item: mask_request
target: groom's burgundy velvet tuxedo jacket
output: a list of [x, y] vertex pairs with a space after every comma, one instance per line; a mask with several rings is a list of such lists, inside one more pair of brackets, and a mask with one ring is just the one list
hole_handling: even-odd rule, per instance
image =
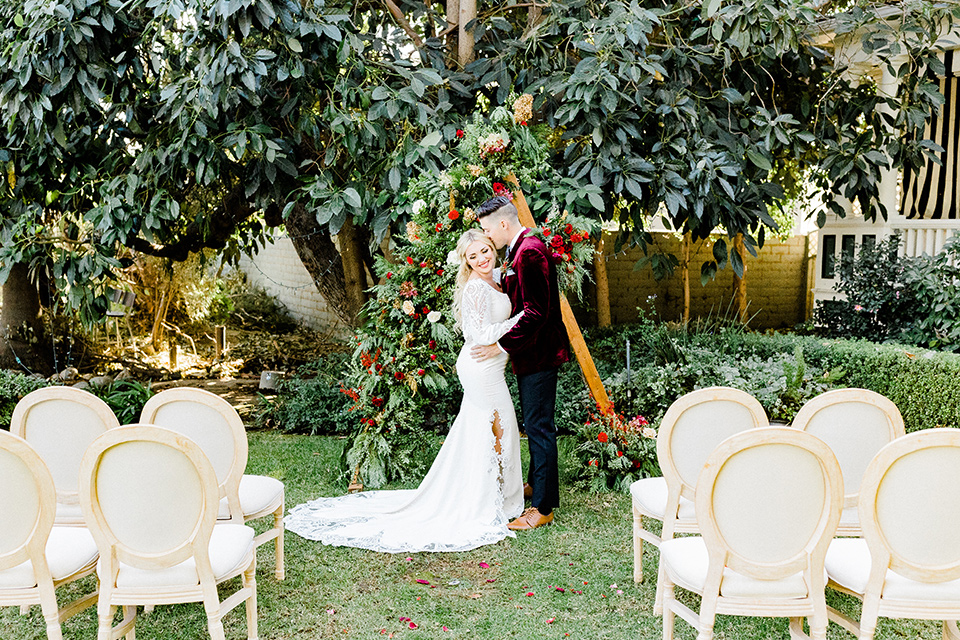
[[499, 339], [498, 344], [510, 355], [514, 374], [523, 375], [557, 368], [561, 364], [569, 360], [569, 345], [565, 328], [562, 321], [560, 306], [557, 273], [548, 248], [540, 239], [531, 235], [528, 230], [523, 232], [513, 247], [509, 248], [505, 260], [507, 270], [501, 280], [501, 287], [511, 300], [513, 316], [524, 310], [524, 315], [510, 331]]

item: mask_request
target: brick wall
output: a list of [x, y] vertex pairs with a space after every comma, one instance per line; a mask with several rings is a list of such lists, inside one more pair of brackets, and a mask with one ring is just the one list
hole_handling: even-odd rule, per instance
[[[807, 236], [794, 236], [786, 241], [768, 240], [756, 258], [748, 255], [746, 262], [746, 281], [750, 326], [758, 329], [788, 327], [806, 319], [809, 267]], [[644, 255], [638, 247], [613, 255], [613, 240], [611, 236], [606, 243], [606, 262], [610, 293], [611, 319], [614, 324], [637, 321], [639, 305], [647, 308], [646, 299], [654, 294], [658, 316], [666, 320], [679, 320], [682, 315], [683, 294], [680, 270], [658, 283], [648, 265], [635, 272], [634, 265]], [[718, 271], [715, 279], [702, 286], [700, 282], [700, 265], [712, 259], [712, 246], [714, 237], [707, 241], [695, 244], [691, 253], [690, 278], [691, 318], [727, 315], [732, 295], [733, 273], [729, 266]], [[648, 252], [660, 251], [680, 257], [681, 241], [671, 234], [654, 234], [654, 245], [648, 248]], [[595, 290], [589, 286], [577, 314], [584, 324], [595, 324]]]
[[292, 316], [300, 323], [321, 332], [329, 333], [333, 337], [342, 337], [346, 332], [346, 327], [329, 307], [300, 260], [291, 240], [287, 236], [276, 237], [274, 242], [263, 247], [252, 259], [245, 256], [240, 260], [239, 268], [247, 275], [249, 282], [262, 288], [279, 302], [286, 306]]
[[[756, 259], [748, 255], [746, 266], [748, 315], [752, 316], [750, 326], [757, 329], [789, 327], [807, 318], [810, 275], [807, 236], [795, 236], [786, 241], [768, 240]], [[343, 335], [345, 328], [316, 289], [288, 237], [281, 237], [263, 248], [253, 259], [242, 258], [240, 266], [251, 282], [263, 288], [289, 309], [294, 318], [312, 328], [335, 335]], [[635, 322], [638, 316], [637, 308], [653, 294], [660, 319], [679, 320], [682, 314], [682, 284], [679, 270], [660, 283], [655, 280], [649, 266], [635, 272], [634, 265], [643, 255], [639, 247], [613, 255], [613, 240], [611, 236], [606, 243], [606, 261], [610, 293], [611, 315], [614, 324]], [[696, 246], [691, 253], [691, 314], [693, 318], [727, 314], [732, 292], [733, 273], [730, 267], [718, 271], [716, 278], [705, 286], [700, 285], [700, 264], [712, 259], [712, 239]], [[594, 286], [586, 285], [583, 302], [574, 305], [577, 316], [583, 326], [596, 325]], [[655, 234], [651, 251], [663, 251], [680, 256], [680, 241], [671, 234]]]

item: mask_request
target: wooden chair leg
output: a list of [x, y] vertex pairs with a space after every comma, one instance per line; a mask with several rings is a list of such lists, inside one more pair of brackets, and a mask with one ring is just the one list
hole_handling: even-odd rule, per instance
[[285, 509], [285, 502], [283, 499], [280, 505], [274, 513], [274, 527], [278, 530], [278, 534], [275, 540], [275, 576], [278, 581], [283, 581], [285, 577], [284, 548], [284, 528], [283, 521]]
[[643, 540], [639, 534], [639, 530], [642, 529], [642, 517], [635, 508], [633, 511], [633, 536], [634, 568], [633, 577], [635, 583], [642, 583], [643, 579], [642, 554], [643, 554]]
[[256, 562], [255, 560], [243, 575], [243, 586], [250, 589], [252, 593], [247, 599], [245, 603], [247, 627], [247, 636], [248, 640], [258, 640], [258, 634], [257, 590], [255, 575]]

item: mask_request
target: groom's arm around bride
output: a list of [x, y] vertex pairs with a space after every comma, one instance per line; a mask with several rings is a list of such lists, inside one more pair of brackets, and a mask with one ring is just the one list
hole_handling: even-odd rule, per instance
[[547, 524], [553, 520], [553, 510], [559, 503], [558, 457], [554, 417], [558, 367], [569, 359], [569, 344], [561, 316], [557, 273], [549, 250], [541, 240], [520, 224], [516, 208], [507, 197], [499, 196], [484, 203], [476, 213], [484, 231], [498, 248], [507, 247], [501, 286], [512, 302], [511, 316], [523, 311], [524, 315], [510, 331], [500, 338], [497, 344], [473, 347], [472, 354], [476, 359], [483, 360], [502, 351], [510, 355], [513, 370], [517, 377], [524, 430], [528, 437], [530, 464], [528, 476], [532, 507], [508, 525], [513, 530], [526, 530]]

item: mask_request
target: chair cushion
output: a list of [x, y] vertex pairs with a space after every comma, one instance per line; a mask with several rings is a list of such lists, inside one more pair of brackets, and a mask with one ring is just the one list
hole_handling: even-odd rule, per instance
[[[251, 527], [237, 524], [223, 524], [214, 527], [209, 544], [209, 556], [214, 577], [218, 582], [236, 573], [242, 568], [244, 559], [253, 551], [253, 540], [255, 533]], [[179, 586], [194, 586], [200, 582], [194, 558], [191, 558], [174, 566], [156, 571], [136, 568], [121, 562], [116, 583], [118, 588], [157, 588]], [[102, 559], [98, 566], [98, 574], [102, 574]]]
[[[96, 543], [88, 530], [80, 527], [53, 527], [46, 544], [45, 550], [48, 564], [54, 581], [63, 580], [84, 568], [93, 564], [98, 554]], [[27, 561], [9, 569], [0, 572], [0, 589], [18, 589], [35, 587], [37, 583], [31, 562]]]
[[[668, 492], [666, 481], [661, 477], [640, 479], [631, 484], [630, 491], [634, 505], [642, 513], [662, 520], [666, 511]], [[693, 502], [681, 496], [679, 505], [678, 518], [682, 520], [696, 520], [695, 507]]]
[[[868, 582], [871, 566], [871, 556], [866, 541], [859, 538], [837, 538], [832, 541], [826, 554], [825, 561], [828, 577], [836, 583], [853, 592], [863, 595]], [[960, 579], [936, 583], [924, 583], [907, 578], [888, 569], [883, 588], [883, 598], [922, 601], [960, 601]]]
[[[245, 517], [263, 513], [271, 513], [279, 507], [282, 502], [284, 494], [284, 484], [273, 477], [244, 474], [241, 479], [239, 486], [239, 498], [242, 512]], [[227, 502], [225, 498], [220, 501], [218, 519], [225, 519], [229, 518], [229, 512]]]
[[[701, 537], [685, 537], [662, 541], [660, 548], [660, 557], [665, 569], [675, 584], [687, 590], [702, 594], [708, 571], [708, 554], [706, 546]], [[809, 595], [801, 572], [780, 580], [762, 580], [741, 575], [725, 567], [723, 574], [720, 592], [724, 597], [770, 598], [801, 598]]]

